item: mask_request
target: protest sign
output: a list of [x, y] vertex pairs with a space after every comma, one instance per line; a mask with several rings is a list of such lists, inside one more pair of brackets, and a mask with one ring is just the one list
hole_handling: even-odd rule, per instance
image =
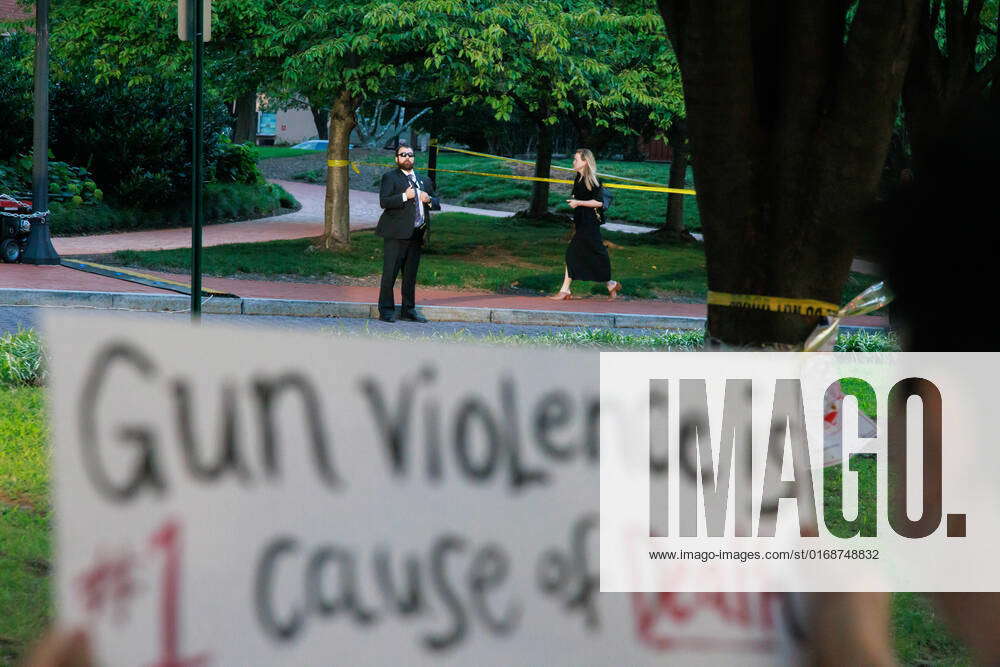
[[601, 594], [598, 586], [599, 426], [598, 356], [592, 353], [336, 337], [58, 315], [46, 325], [51, 354], [57, 598], [60, 622], [89, 627], [102, 665], [359, 665], [662, 664], [665, 659], [686, 664], [775, 664], [795, 659], [797, 614], [784, 594]]

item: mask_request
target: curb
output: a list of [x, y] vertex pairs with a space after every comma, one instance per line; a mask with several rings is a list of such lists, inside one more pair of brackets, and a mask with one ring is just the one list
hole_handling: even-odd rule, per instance
[[[705, 328], [705, 318], [635, 314], [597, 313], [451, 306], [418, 306], [419, 310], [429, 321], [507, 324], [517, 325], [688, 330]], [[139, 293], [121, 293], [28, 289], [0, 289], [0, 306], [33, 306], [84, 307], [115, 310], [119, 309], [148, 312], [183, 312], [190, 309], [190, 297], [182, 295]], [[204, 314], [213, 314], [378, 319], [377, 304], [369, 303], [276, 299], [250, 297], [242, 298], [206, 297], [201, 308]], [[841, 326], [845, 332], [861, 331], [878, 332], [886, 331], [881, 327]]]

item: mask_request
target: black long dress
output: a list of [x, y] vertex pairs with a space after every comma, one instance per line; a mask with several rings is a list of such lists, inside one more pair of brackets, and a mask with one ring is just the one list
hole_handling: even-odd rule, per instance
[[[582, 206], [578, 206], [573, 211], [575, 232], [566, 250], [566, 264], [570, 279], [605, 282], [611, 281], [611, 270], [610, 259], [600, 231], [599, 214], [600, 209]], [[602, 201], [602, 189], [600, 185], [591, 189], [581, 180], [581, 176], [576, 174], [571, 198], [583, 201], [595, 200]]]

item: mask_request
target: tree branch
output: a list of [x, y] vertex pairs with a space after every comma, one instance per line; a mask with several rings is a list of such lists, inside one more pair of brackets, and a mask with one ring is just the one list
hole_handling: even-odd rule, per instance
[[980, 16], [984, 4], [984, 0], [969, 0], [969, 4], [965, 16], [967, 27], [970, 28], [969, 32], [974, 34], [979, 31]]
[[666, 26], [667, 32], [679, 60], [683, 57], [686, 50], [684, 36], [689, 22], [687, 3], [680, 0], [658, 0], [658, 8]]
[[976, 58], [976, 45], [980, 31], [981, 22], [979, 18], [983, 8], [984, 0], [969, 0], [968, 8], [964, 16], [962, 32], [965, 41], [964, 50], [964, 55], [970, 69], [974, 69]]
[[931, 42], [935, 42], [935, 35], [940, 18], [941, 0], [933, 0], [928, 17], [929, 18], [928, 25], [928, 35]]
[[406, 100], [398, 98], [389, 98], [389, 101], [398, 106], [409, 109], [416, 108], [424, 108], [429, 107], [436, 108], [441, 107], [448, 103], [449, 100], [442, 98], [437, 98], [429, 100]]
[[536, 111], [532, 111], [526, 101], [523, 100], [520, 96], [515, 93], [511, 93], [511, 97], [524, 114], [526, 115], [537, 123], [540, 123], [544, 117], [544, 114]]
[[963, 19], [963, 0], [945, 0], [945, 12], [946, 46], [948, 54], [953, 56], [962, 50]]

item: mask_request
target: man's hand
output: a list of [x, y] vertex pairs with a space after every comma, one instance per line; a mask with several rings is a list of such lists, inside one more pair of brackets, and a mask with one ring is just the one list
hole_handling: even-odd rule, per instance
[[421, 190], [420, 197], [421, 202], [425, 203], [429, 203], [431, 199], [429, 195], [425, 192]]
[[415, 198], [416, 194], [415, 189], [411, 186], [409, 187], [408, 187], [404, 194], [407, 200], [411, 200], [411, 199]]

